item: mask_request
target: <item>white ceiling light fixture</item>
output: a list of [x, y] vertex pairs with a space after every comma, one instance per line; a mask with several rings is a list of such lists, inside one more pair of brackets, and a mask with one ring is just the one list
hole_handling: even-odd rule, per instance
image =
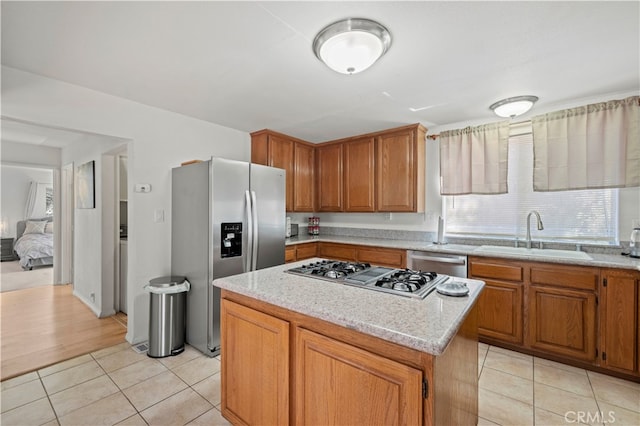
[[538, 97], [529, 95], [518, 96], [501, 100], [494, 103], [489, 107], [497, 116], [508, 118], [513, 118], [523, 114], [530, 110], [535, 102], [538, 100]]
[[331, 24], [320, 31], [316, 36], [313, 42], [313, 50], [316, 56], [330, 68], [337, 72], [344, 74], [353, 74], [361, 72], [373, 65], [380, 57], [386, 53], [391, 44], [391, 36], [388, 30], [380, 24], [372, 20], [361, 18], [349, 18]]

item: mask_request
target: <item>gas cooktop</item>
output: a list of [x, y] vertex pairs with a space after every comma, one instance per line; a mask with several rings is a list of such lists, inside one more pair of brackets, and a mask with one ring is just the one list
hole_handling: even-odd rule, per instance
[[322, 260], [287, 270], [287, 273], [341, 283], [348, 285], [414, 298], [424, 298], [433, 291], [438, 284], [446, 282], [450, 276], [427, 272], [404, 269], [397, 269], [379, 266], [373, 266], [368, 263], [349, 262], [334, 260]]

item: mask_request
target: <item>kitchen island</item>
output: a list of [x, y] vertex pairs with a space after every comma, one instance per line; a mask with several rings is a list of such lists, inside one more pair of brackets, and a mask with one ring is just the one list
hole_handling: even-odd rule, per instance
[[283, 271], [304, 263], [300, 262], [214, 280], [213, 284], [221, 288], [222, 378], [222, 414], [235, 424], [477, 424], [477, 316], [475, 304], [484, 285], [483, 281], [460, 279], [471, 289], [467, 297], [448, 297], [434, 292], [423, 299], [415, 299], [289, 274]]

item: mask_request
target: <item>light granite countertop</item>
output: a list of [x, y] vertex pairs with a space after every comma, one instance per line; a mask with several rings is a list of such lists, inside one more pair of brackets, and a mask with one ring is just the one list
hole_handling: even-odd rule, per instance
[[401, 249], [408, 250], [417, 250], [436, 253], [444, 253], [488, 257], [564, 264], [573, 265], [627, 269], [640, 271], [640, 259], [635, 259], [619, 254], [609, 254], [588, 252], [589, 259], [580, 259], [559, 257], [539, 256], [532, 256], [525, 253], [504, 253], [478, 252], [479, 245], [469, 245], [455, 244], [437, 245], [429, 241], [417, 241], [361, 237], [329, 235], [323, 236], [314, 236], [301, 235], [286, 239], [286, 245], [291, 245], [318, 241]]
[[434, 291], [424, 299], [415, 299], [302, 276], [285, 273], [286, 270], [321, 259], [315, 258], [214, 280], [213, 284], [218, 287], [293, 311], [437, 356], [442, 354], [475, 303], [484, 285], [482, 281], [468, 279], [456, 278], [456, 281], [464, 281], [470, 289], [469, 295], [461, 297], [444, 296]]

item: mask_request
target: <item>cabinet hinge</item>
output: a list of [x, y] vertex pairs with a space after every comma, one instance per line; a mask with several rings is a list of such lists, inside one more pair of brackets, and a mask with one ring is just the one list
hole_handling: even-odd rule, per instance
[[607, 355], [606, 357], [606, 352], [603, 351], [602, 354], [602, 360], [605, 361], [606, 361]]
[[599, 299], [597, 295], [595, 298], [595, 302], [597, 306], [599, 303]]
[[607, 278], [604, 278], [603, 281], [603, 287], [607, 287]]
[[595, 354], [596, 358], [597, 358], [599, 354], [599, 351], [596, 347]]
[[428, 397], [428, 381], [425, 379], [423, 379], [422, 386], [422, 395], [424, 399], [427, 399]]

